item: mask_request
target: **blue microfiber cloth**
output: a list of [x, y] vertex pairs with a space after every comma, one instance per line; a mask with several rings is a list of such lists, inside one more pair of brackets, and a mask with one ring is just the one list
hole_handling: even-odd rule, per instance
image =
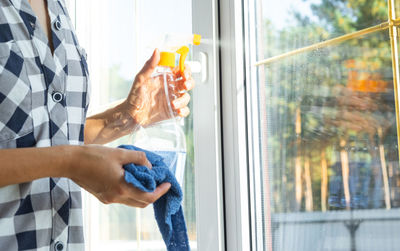
[[186, 251], [190, 249], [185, 221], [181, 204], [183, 195], [181, 188], [174, 175], [168, 168], [164, 162], [162, 157], [152, 152], [141, 149], [131, 145], [122, 145], [118, 147], [121, 148], [138, 151], [143, 151], [152, 165], [152, 169], [148, 169], [147, 167], [134, 165], [133, 163], [124, 165], [125, 173], [125, 180], [137, 188], [145, 192], [153, 192], [159, 184], [166, 182], [168, 182], [172, 185], [168, 192], [159, 199], [153, 204], [155, 216], [157, 223], [165, 243], [168, 251]]

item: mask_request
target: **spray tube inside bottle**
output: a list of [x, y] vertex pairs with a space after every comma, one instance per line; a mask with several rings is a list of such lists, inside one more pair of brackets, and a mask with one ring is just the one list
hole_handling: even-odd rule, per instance
[[[181, 77], [176, 78], [176, 74], [172, 73], [175, 67], [176, 55], [179, 54], [179, 64], [178, 69], [182, 77], [185, 69], [185, 61], [189, 51], [189, 47], [185, 45], [183, 46], [172, 46], [173, 44], [170, 40], [167, 45], [163, 47], [160, 53], [160, 61], [153, 74], [151, 84], [156, 86], [157, 91], [150, 94], [147, 102], [151, 102], [159, 107], [160, 114], [149, 114], [157, 120], [154, 124], [147, 121], [137, 121], [138, 124], [132, 134], [132, 141], [134, 145], [143, 149], [152, 151], [163, 157], [164, 162], [175, 176], [180, 185], [183, 185], [184, 174], [186, 159], [186, 140], [181, 120], [177, 115], [172, 106], [172, 101], [179, 97], [182, 92], [179, 92], [177, 84]], [[189, 42], [196, 45], [200, 43], [200, 35], [192, 35], [193, 40]], [[185, 39], [181, 44], [188, 43]], [[175, 43], [178, 43], [179, 41], [175, 39]]]

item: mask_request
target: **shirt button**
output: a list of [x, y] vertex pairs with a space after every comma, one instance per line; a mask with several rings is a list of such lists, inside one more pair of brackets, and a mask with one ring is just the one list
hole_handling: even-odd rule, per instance
[[52, 96], [53, 101], [57, 103], [61, 102], [63, 98], [63, 94], [60, 92], [57, 91], [53, 93]]
[[54, 25], [56, 26], [54, 27], [58, 30], [61, 30], [62, 28], [61, 22], [58, 20], [57, 20]]
[[59, 241], [55, 243], [54, 248], [55, 251], [61, 251], [64, 249], [64, 245], [63, 242]]

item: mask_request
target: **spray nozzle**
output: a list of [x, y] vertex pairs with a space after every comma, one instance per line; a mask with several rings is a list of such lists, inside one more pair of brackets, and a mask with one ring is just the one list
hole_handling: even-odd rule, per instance
[[200, 45], [201, 41], [201, 35], [195, 34], [193, 34], [193, 44], [196, 45]]
[[201, 41], [201, 36], [197, 34], [187, 35], [172, 35], [170, 34], [165, 37], [164, 42], [164, 46], [162, 46], [162, 50], [160, 54], [160, 60], [159, 65], [164, 66], [171, 67], [175, 67], [175, 55], [176, 53], [180, 55], [179, 62], [179, 69], [182, 74], [185, 68], [185, 61], [187, 56], [189, 52], [189, 48], [187, 44], [199, 45]]

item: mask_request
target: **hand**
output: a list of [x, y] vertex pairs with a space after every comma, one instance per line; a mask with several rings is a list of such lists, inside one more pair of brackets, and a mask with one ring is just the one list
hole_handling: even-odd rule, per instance
[[147, 193], [140, 190], [127, 183], [124, 179], [124, 170], [122, 166], [129, 163], [146, 166], [151, 168], [151, 165], [143, 152], [134, 151], [117, 148], [111, 148], [94, 145], [74, 147], [75, 151], [70, 156], [71, 163], [68, 165], [69, 175], [66, 175], [83, 188], [94, 195], [104, 204], [119, 203], [130, 206], [143, 208], [157, 200], [168, 191], [171, 185], [170, 183], [164, 183], [158, 186], [155, 191], [151, 193]]
[[143, 126], [147, 126], [170, 118], [170, 106], [172, 109], [174, 114], [183, 117], [189, 116], [190, 111], [187, 106], [190, 100], [190, 95], [186, 91], [191, 90], [194, 86], [194, 80], [192, 79], [190, 69], [186, 67], [185, 71], [182, 75], [177, 68], [173, 69], [172, 74], [168, 77], [169, 81], [177, 80], [169, 87], [169, 97], [172, 104], [168, 104], [166, 100], [164, 87], [162, 77], [154, 78], [151, 77], [160, 60], [160, 54], [158, 50], [155, 50], [151, 58], [147, 61], [142, 69], [135, 78], [132, 88], [123, 106], [126, 111], [133, 119], [135, 124], [140, 124]]

